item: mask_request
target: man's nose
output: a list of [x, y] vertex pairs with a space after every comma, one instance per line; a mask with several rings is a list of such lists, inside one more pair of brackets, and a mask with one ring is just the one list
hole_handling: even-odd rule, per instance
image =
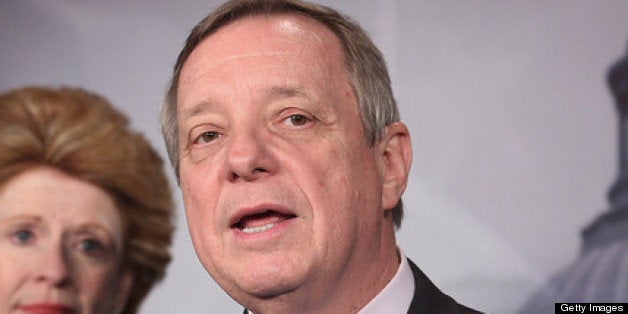
[[61, 244], [53, 247], [47, 248], [44, 254], [40, 255], [41, 261], [38, 263], [33, 263], [38, 265], [38, 269], [36, 269], [36, 279], [40, 282], [45, 282], [51, 286], [61, 288], [68, 286], [71, 282], [70, 273], [70, 267], [65, 249]]
[[226, 161], [228, 179], [234, 182], [239, 180], [248, 181], [253, 181], [261, 178], [276, 171], [277, 163], [273, 156], [272, 148], [267, 141], [267, 135], [262, 134], [259, 130], [252, 129], [232, 135], [229, 139]]

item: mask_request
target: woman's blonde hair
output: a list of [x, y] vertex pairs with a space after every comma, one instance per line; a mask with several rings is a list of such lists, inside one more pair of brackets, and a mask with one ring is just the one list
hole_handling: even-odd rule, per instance
[[168, 250], [173, 232], [173, 205], [167, 179], [164, 173], [162, 160], [142, 135], [130, 130], [128, 119], [114, 108], [103, 97], [81, 89], [71, 88], [52, 89], [48, 88], [29, 87], [9, 91], [0, 95], [0, 185], [26, 170], [41, 165], [54, 168], [103, 188], [114, 199], [121, 214], [124, 227], [123, 237], [125, 249], [122, 262], [123, 268], [131, 272], [134, 278], [127, 303], [122, 313], [135, 313], [141, 302], [156, 282], [162, 279], [171, 257]]

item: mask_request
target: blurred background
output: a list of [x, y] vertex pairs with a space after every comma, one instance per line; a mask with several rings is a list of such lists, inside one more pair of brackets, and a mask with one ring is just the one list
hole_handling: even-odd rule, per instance
[[[404, 196], [406, 216], [398, 235], [400, 246], [441, 289], [463, 303], [487, 312], [510, 313], [519, 308], [531, 292], [577, 256], [580, 244], [579, 231], [608, 206], [606, 194], [617, 173], [617, 114], [605, 80], [607, 68], [625, 52], [628, 38], [628, 2], [621, 0], [594, 1], [574, 0], [531, 1], [391, 0], [321, 1], [354, 18], [365, 28], [386, 56], [403, 120], [412, 132], [414, 160], [408, 189]], [[143, 132], [167, 159], [158, 124], [158, 112], [176, 58], [190, 29], [221, 1], [119, 0], [0, 0], [0, 91], [25, 85], [79, 86], [98, 92], [131, 117], [133, 128]], [[140, 313], [240, 313], [242, 308], [216, 286], [197, 260], [190, 241], [178, 186], [171, 180], [177, 201], [178, 229], [172, 250], [174, 257], [165, 280], [150, 294]]]

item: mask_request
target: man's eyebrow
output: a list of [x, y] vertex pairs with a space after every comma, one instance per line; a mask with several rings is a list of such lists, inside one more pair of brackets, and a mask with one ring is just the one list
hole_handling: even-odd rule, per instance
[[275, 96], [291, 98], [292, 97], [307, 97], [307, 95], [305, 91], [304, 91], [302, 87], [295, 85], [291, 85], [285, 84], [287, 85], [275, 86], [271, 87], [269, 92], [268, 94], [272, 97], [277, 97]]

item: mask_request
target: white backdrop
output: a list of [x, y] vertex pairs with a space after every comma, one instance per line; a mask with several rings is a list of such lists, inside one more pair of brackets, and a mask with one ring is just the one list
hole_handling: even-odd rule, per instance
[[[406, 217], [398, 236], [405, 254], [413, 258], [438, 286], [462, 302], [485, 311], [500, 313], [515, 311], [530, 291], [578, 255], [580, 229], [606, 207], [606, 190], [617, 175], [616, 114], [604, 78], [609, 65], [624, 53], [628, 37], [628, 2], [620, 0], [596, 1], [572, 1], [386, 0], [324, 1], [319, 2], [334, 6], [359, 21], [386, 55], [403, 121], [408, 124], [413, 137], [414, 161], [408, 190], [405, 195]], [[0, 5], [0, 91], [25, 85], [77, 85], [102, 93], [130, 117], [135, 128], [142, 131], [167, 159], [158, 126], [158, 110], [176, 57], [190, 28], [220, 1], [195, 1], [1, 0]], [[166, 278], [147, 299], [140, 313], [240, 313], [242, 309], [215, 285], [199, 264], [190, 244], [178, 190], [172, 180], [177, 199], [178, 229], [173, 249], [174, 258]]]

